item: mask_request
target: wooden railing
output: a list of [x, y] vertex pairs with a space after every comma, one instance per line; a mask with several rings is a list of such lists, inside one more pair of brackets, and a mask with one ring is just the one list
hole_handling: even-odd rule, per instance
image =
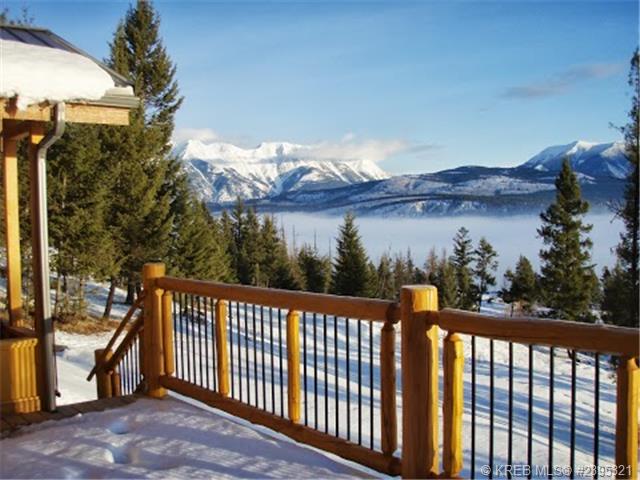
[[[139, 390], [142, 379], [141, 357], [142, 358], [141, 340], [143, 333], [143, 322], [145, 295], [144, 291], [126, 313], [113, 334], [106, 347], [95, 351], [95, 363], [86, 380], [90, 382], [95, 375], [98, 399], [130, 394]], [[114, 347], [124, 332], [124, 336], [118, 345]], [[134, 320], [136, 313], [140, 314]]]
[[[512, 442], [513, 344], [527, 345], [529, 354], [528, 463], [532, 467], [533, 355], [543, 345], [551, 348], [550, 426], [549, 463], [553, 459], [553, 349], [561, 347], [572, 351], [571, 462], [575, 461], [576, 352], [593, 352], [597, 366], [601, 355], [612, 354], [618, 358], [615, 435], [615, 463], [627, 467], [614, 472], [620, 477], [637, 477], [638, 417], [638, 330], [542, 319], [506, 319], [447, 309], [438, 311], [436, 288], [429, 286], [403, 287], [400, 303], [179, 279], [166, 276], [163, 264], [148, 264], [143, 271], [145, 297], [140, 364], [147, 396], [163, 397], [170, 389], [303, 442], [388, 474], [411, 478], [458, 477], [465, 470], [473, 477], [480, 473], [476, 468], [476, 413], [478, 368], [476, 356], [476, 338], [489, 340], [488, 383], [489, 411], [489, 478], [495, 466], [494, 431], [501, 410], [494, 408], [494, 342], [509, 342], [509, 441]], [[399, 323], [401, 336], [401, 385], [396, 386], [396, 327]], [[463, 447], [469, 448], [463, 428], [472, 429], [471, 458], [463, 457]], [[402, 429], [400, 434], [396, 401], [399, 393], [402, 399]], [[509, 444], [509, 462], [513, 462], [513, 442]], [[598, 464], [598, 445], [596, 440], [594, 463]], [[439, 391], [440, 377], [444, 388], [442, 398]], [[441, 367], [440, 341], [443, 347]], [[471, 355], [464, 349], [471, 345]]]

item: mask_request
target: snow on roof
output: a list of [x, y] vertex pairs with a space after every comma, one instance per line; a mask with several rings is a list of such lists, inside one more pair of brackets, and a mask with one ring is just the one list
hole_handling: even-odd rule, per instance
[[98, 100], [111, 93], [134, 95], [130, 87], [116, 87], [112, 76], [93, 60], [83, 55], [65, 50], [4, 39], [0, 39], [0, 97], [11, 98], [17, 97], [17, 106], [21, 111], [30, 105], [46, 101], [67, 101], [78, 100], [87, 101]]
[[3, 478], [338, 478], [365, 476], [362, 472], [313, 450], [286, 440], [277, 439], [238, 423], [212, 411], [208, 411], [172, 398], [160, 400], [141, 398], [132, 404], [108, 411], [89, 413], [58, 421], [51, 421], [21, 429], [17, 435], [3, 439], [0, 451], [0, 470]]

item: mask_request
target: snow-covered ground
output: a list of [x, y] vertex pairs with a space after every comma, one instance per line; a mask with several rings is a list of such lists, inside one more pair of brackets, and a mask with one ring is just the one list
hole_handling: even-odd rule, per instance
[[364, 476], [363, 473], [313, 450], [269, 436], [224, 417], [173, 398], [169, 397], [163, 400], [141, 399], [128, 406], [102, 412], [90, 413], [59, 421], [52, 421], [22, 429], [17, 436], [2, 440], [0, 444], [0, 477], [5, 478], [326, 478]]

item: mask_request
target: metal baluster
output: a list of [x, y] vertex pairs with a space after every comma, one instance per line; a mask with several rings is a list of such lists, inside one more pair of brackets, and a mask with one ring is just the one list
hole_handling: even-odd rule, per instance
[[278, 309], [278, 319], [279, 355], [280, 395], [280, 414], [284, 417], [284, 388], [283, 365], [283, 353], [282, 330], [282, 314], [281, 309]]
[[[529, 358], [528, 381], [529, 398], [528, 399], [528, 423], [527, 454], [527, 462], [530, 467], [533, 462], [533, 398], [534, 394], [533, 387], [534, 387], [533, 382], [534, 378], [533, 374], [534, 364], [534, 356], [533, 345], [530, 344], [528, 348]], [[527, 476], [530, 480], [532, 473], [530, 468]]]
[[235, 382], [234, 359], [233, 324], [232, 314], [233, 308], [231, 301], [229, 301], [227, 312], [228, 319], [229, 333], [229, 343], [230, 353], [229, 358], [230, 362], [231, 390], [231, 397], [235, 399]]
[[598, 478], [599, 460], [599, 425], [600, 417], [599, 413], [600, 403], [600, 353], [595, 353], [595, 382], [594, 417], [594, 463], [593, 461], [594, 469], [594, 478]]
[[334, 316], [334, 369], [335, 407], [335, 436], [339, 438], [339, 361], [338, 359], [339, 355], [338, 332], [338, 320], [337, 316]]
[[239, 399], [242, 403], [243, 399], [242, 378], [242, 364], [241, 351], [242, 347], [241, 336], [241, 323], [240, 308], [240, 304], [238, 301], [236, 304], [237, 340], [237, 352], [238, 374]]
[[489, 478], [493, 478], [494, 458], [494, 340], [490, 338], [490, 357], [489, 370], [490, 368], [489, 377], [490, 387], [489, 396], [489, 467], [490, 465], [489, 474]]
[[274, 355], [274, 348], [273, 325], [273, 310], [270, 306], [269, 311], [269, 316], [270, 346], [270, 352], [271, 380], [271, 404], [272, 410], [271, 410], [275, 415], [275, 378]]
[[554, 430], [554, 347], [550, 347], [549, 372], [549, 405], [548, 409], [549, 413], [548, 430], [548, 470], [549, 468], [548, 477], [549, 479], [553, 478], [553, 452]]
[[576, 421], [576, 359], [577, 353], [574, 349], [571, 353], [571, 401], [570, 440], [570, 468], [571, 466], [570, 478], [575, 478], [575, 457], [576, 437], [575, 433]]
[[472, 379], [471, 396], [472, 406], [471, 404], [472, 411], [471, 416], [472, 420], [471, 425], [471, 478], [475, 478], [475, 461], [476, 457], [475, 453], [476, 423], [476, 337], [472, 336], [471, 340], [472, 350], [471, 357], [472, 365], [471, 363]]
[[328, 356], [327, 333], [327, 316], [326, 313], [323, 317], [323, 334], [324, 356], [324, 410], [325, 414], [324, 423], [324, 432], [328, 433], [328, 371]]
[[313, 351], [314, 373], [314, 421], [315, 429], [318, 430], [318, 374], [317, 351], [317, 317], [315, 313], [313, 315]]
[[362, 321], [357, 319], [357, 334], [358, 352], [357, 356], [358, 360], [358, 445], [362, 445], [362, 331], [361, 327]]
[[256, 329], [256, 308], [255, 304], [252, 304], [252, 340], [254, 356], [254, 398], [255, 406], [259, 408], [259, 386], [257, 368], [257, 358]]
[[303, 340], [303, 354], [302, 358], [303, 366], [303, 387], [304, 409], [304, 425], [307, 426], [308, 424], [308, 408], [307, 379], [307, 333], [306, 314], [304, 311], [302, 316], [303, 320], [302, 332]]
[[261, 366], [262, 376], [262, 389], [263, 409], [267, 411], [266, 400], [266, 389], [265, 366], [265, 347], [264, 324], [264, 307], [260, 305], [260, 315], [261, 337], [261, 358], [262, 362]]
[[196, 302], [197, 308], [195, 312], [197, 316], [196, 320], [198, 331], [198, 357], [199, 369], [199, 380], [198, 384], [203, 387], [203, 370], [202, 347], [202, 327], [200, 315], [200, 296], [196, 297]]
[[345, 318], [346, 332], [346, 383], [347, 397], [347, 439], [350, 440], [351, 438], [350, 403], [350, 350], [349, 340], [350, 336], [349, 323], [349, 318]]
[[206, 384], [206, 388], [210, 390], [209, 357], [209, 349], [208, 320], [208, 316], [207, 299], [206, 297], [202, 299], [204, 308], [204, 315], [203, 319], [204, 325], [204, 331], [205, 339], [204, 343], [205, 347], [205, 364]]
[[373, 358], [374, 351], [373, 332], [373, 322], [369, 320], [369, 329], [370, 333], [369, 340], [369, 374], [370, 396], [370, 449], [374, 450], [374, 379]]

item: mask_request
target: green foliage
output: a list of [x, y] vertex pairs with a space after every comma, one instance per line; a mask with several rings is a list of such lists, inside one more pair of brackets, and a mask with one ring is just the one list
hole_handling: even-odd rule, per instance
[[[133, 81], [135, 93], [141, 100], [140, 107], [131, 113], [130, 127], [109, 127], [102, 130], [101, 144], [108, 157], [105, 166], [110, 172], [113, 180], [111, 194], [112, 201], [109, 222], [116, 245], [117, 262], [121, 270], [119, 275], [127, 280], [131, 297], [131, 285], [139, 280], [139, 273], [144, 262], [161, 260], [180, 250], [186, 251], [188, 240], [179, 238], [180, 233], [190, 230], [186, 226], [193, 222], [194, 209], [190, 212], [179, 210], [195, 200], [177, 201], [172, 195], [185, 195], [176, 185], [181, 181], [177, 162], [169, 154], [174, 116], [182, 101], [179, 95], [175, 76], [176, 70], [167, 53], [159, 34], [160, 19], [151, 2], [139, 1], [130, 7], [123, 20], [118, 26], [110, 46], [110, 55], [107, 61], [110, 66]], [[192, 219], [178, 219], [176, 214], [191, 213]], [[211, 275], [211, 265], [203, 269]]]
[[509, 269], [505, 273], [505, 282], [509, 285], [502, 290], [502, 297], [505, 302], [512, 303], [518, 303], [524, 311], [528, 313], [532, 311], [533, 306], [539, 297], [538, 292], [538, 281], [536, 275], [530, 262], [527, 258], [521, 255], [519, 258], [515, 268], [515, 272]]
[[591, 240], [586, 235], [591, 229], [591, 225], [583, 225], [582, 218], [588, 211], [588, 203], [581, 198], [580, 187], [576, 176], [572, 170], [569, 162], [566, 158], [556, 181], [556, 199], [541, 216], [542, 226], [537, 230], [545, 246], [540, 252], [541, 266], [541, 286], [545, 305], [551, 309], [551, 315], [560, 318], [585, 321], [593, 321], [590, 308], [597, 287], [597, 278], [590, 263]]
[[470, 310], [474, 309], [476, 296], [472, 282], [472, 272], [471, 265], [474, 260], [472, 242], [469, 236], [469, 232], [465, 227], [461, 227], [457, 232], [454, 238], [454, 246], [453, 253], [451, 260], [455, 270], [457, 289], [457, 297], [456, 302], [459, 308]]
[[391, 261], [391, 256], [387, 253], [383, 253], [376, 270], [376, 281], [375, 297], [383, 299], [395, 299], [398, 294], [397, 286], [395, 280], [392, 270]]
[[344, 218], [344, 224], [340, 227], [337, 242], [337, 253], [333, 263], [333, 267], [330, 290], [333, 294], [366, 297], [373, 295], [367, 256], [355, 223], [355, 218], [352, 213], [347, 213]]
[[329, 257], [320, 255], [317, 248], [307, 245], [303, 245], [297, 255], [297, 260], [298, 266], [302, 279], [302, 288], [307, 291], [323, 293], [327, 292], [331, 269], [331, 263]]
[[616, 208], [616, 214], [623, 220], [624, 230], [621, 234], [620, 242], [616, 248], [618, 261], [613, 271], [606, 273], [603, 277], [604, 298], [602, 308], [606, 321], [620, 325], [638, 327], [639, 321], [639, 307], [638, 300], [640, 296], [639, 260], [640, 226], [640, 183], [639, 154], [640, 134], [639, 127], [640, 105], [640, 75], [639, 70], [640, 54], [637, 48], [632, 57], [629, 78], [629, 85], [633, 88], [632, 104], [629, 114], [629, 123], [621, 129], [625, 140], [625, 153], [631, 167], [626, 186], [622, 205]]
[[491, 244], [483, 236], [479, 242], [478, 246], [474, 252], [475, 264], [473, 272], [477, 280], [476, 290], [478, 309], [480, 309], [482, 302], [482, 296], [487, 292], [489, 287], [496, 285], [496, 279], [494, 274], [498, 267], [498, 263], [496, 259], [498, 255]]

